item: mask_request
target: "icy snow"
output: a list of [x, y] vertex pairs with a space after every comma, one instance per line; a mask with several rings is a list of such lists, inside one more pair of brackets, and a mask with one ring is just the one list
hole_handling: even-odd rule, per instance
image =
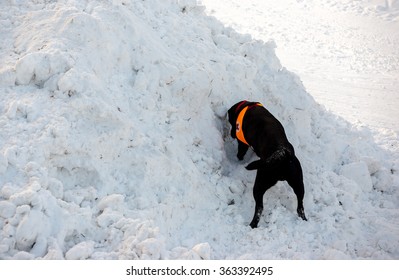
[[[299, 76], [287, 70], [275, 54], [277, 44], [270, 38], [262, 41], [225, 26], [194, 1], [187, 0], [105, 1], [41, 1], [7, 0], [0, 7], [0, 259], [397, 259], [399, 255], [399, 165], [397, 148], [388, 146], [383, 135], [333, 114], [317, 103], [304, 87]], [[236, 144], [230, 137], [226, 114], [229, 107], [241, 99], [260, 101], [282, 122], [303, 166], [306, 193], [304, 202], [308, 223], [297, 218], [295, 196], [286, 183], [280, 182], [265, 194], [265, 210], [257, 230], [248, 226], [254, 208], [252, 189], [255, 173], [246, 171], [244, 165], [255, 156], [249, 152], [243, 163], [236, 160]], [[370, 13], [373, 17], [390, 7], [392, 16], [383, 19], [394, 22], [396, 1], [388, 1], [390, 6], [382, 6]]]

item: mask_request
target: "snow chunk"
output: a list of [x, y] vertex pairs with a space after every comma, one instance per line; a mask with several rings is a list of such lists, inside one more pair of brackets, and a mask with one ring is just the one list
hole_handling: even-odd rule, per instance
[[20, 192], [11, 195], [10, 200], [12, 202], [17, 206], [22, 205], [30, 205], [34, 208], [38, 209], [39, 211], [42, 207], [42, 196], [38, 194], [37, 190], [38, 191], [40, 190], [41, 186], [37, 181], [33, 181], [32, 183], [28, 185], [26, 189]]
[[170, 257], [173, 259], [178, 259], [199, 260], [207, 260], [211, 259], [211, 248], [209, 244], [210, 243], [204, 242], [206, 243], [200, 243], [196, 245], [191, 249], [189, 249], [185, 247], [177, 247], [173, 249], [172, 249]]
[[59, 53], [53, 54], [42, 52], [36, 52], [32, 53], [29, 53], [20, 59], [18, 61], [15, 66], [16, 76], [16, 85], [26, 85], [33, 81], [36, 85], [40, 85], [42, 86], [44, 82], [48, 80], [51, 76], [67, 71], [70, 67], [66, 59]]
[[81, 260], [88, 259], [94, 251], [94, 242], [92, 241], [85, 241], [87, 242], [82, 242], [78, 244], [73, 247], [66, 253], [65, 258], [68, 260]]
[[14, 204], [7, 201], [0, 201], [0, 217], [6, 218], [10, 218], [11, 217], [15, 214], [16, 208], [16, 207]]
[[362, 157], [362, 161], [363, 161], [367, 164], [368, 168], [370, 174], [374, 174], [375, 173], [379, 170], [381, 169], [381, 164], [377, 159], [370, 157]]
[[70, 97], [78, 93], [81, 93], [90, 90], [96, 91], [100, 90], [98, 86], [102, 83], [100, 79], [95, 75], [90, 73], [80, 73], [76, 68], [72, 68], [60, 77], [57, 84], [59, 90]]
[[342, 166], [340, 170], [340, 174], [353, 181], [356, 182], [363, 191], [371, 191], [373, 186], [368, 167], [366, 163], [364, 162], [353, 162], [355, 163], [350, 163]]
[[116, 222], [122, 218], [123, 218], [123, 214], [122, 216], [121, 212], [111, 210], [111, 209], [108, 208], [104, 210], [104, 211], [101, 215], [97, 217], [97, 221], [98, 225], [105, 228]]
[[210, 260], [211, 258], [211, 248], [209, 244], [210, 243], [201, 243], [196, 245], [195, 245], [192, 250], [199, 255], [201, 259], [206, 260]]
[[107, 208], [110, 208], [114, 210], [119, 209], [122, 204], [123, 204], [124, 200], [124, 196], [120, 194], [113, 194], [108, 196], [107, 196], [102, 199], [101, 200], [98, 204], [98, 206], [99, 210], [103, 210]]
[[[22, 220], [18, 226], [16, 232], [16, 245], [18, 249], [28, 252], [32, 249], [36, 242], [40, 234], [40, 239], [42, 243], [45, 242], [44, 237], [48, 236], [50, 227], [48, 219], [42, 212], [35, 210], [31, 210]], [[39, 246], [45, 246], [43, 243]], [[41, 248], [40, 251], [44, 251]]]
[[376, 190], [384, 192], [386, 191], [390, 191], [391, 187], [392, 186], [394, 181], [392, 175], [390, 171], [386, 169], [381, 169], [373, 175], [373, 179], [374, 187]]
[[113, 194], [103, 198], [98, 204], [98, 209], [102, 212], [97, 218], [97, 222], [99, 226], [103, 227], [107, 227], [116, 222], [122, 218], [123, 218], [123, 215], [120, 210], [121, 210], [124, 202], [124, 196], [120, 194]]
[[58, 198], [62, 198], [64, 193], [64, 190], [63, 183], [57, 179], [53, 178], [48, 179], [48, 183], [47, 188], [54, 197]]
[[161, 258], [161, 254], [163, 250], [163, 244], [159, 239], [153, 238], [149, 238], [137, 244], [137, 247], [140, 251], [141, 259], [159, 259]]
[[47, 254], [43, 257], [43, 259], [48, 260], [59, 260], [64, 259], [63, 253], [56, 240], [52, 238], [49, 238]]

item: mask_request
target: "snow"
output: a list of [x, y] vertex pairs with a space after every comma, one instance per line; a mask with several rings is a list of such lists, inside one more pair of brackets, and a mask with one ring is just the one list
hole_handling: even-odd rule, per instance
[[399, 1], [371, 0], [324, 0], [320, 1], [284, 0], [277, 2], [256, 0], [246, 1], [215, 1], [206, 0], [201, 1], [208, 6], [209, 12], [226, 24], [243, 33], [248, 33], [261, 40], [275, 40], [277, 44], [276, 52], [283, 65], [299, 75], [309, 93], [319, 102], [335, 113], [344, 117], [352, 123], [362, 123], [373, 129], [394, 129], [397, 133], [399, 129], [398, 119], [399, 95], [397, 94], [399, 71], [399, 51], [397, 47], [399, 40]]
[[357, 185], [361, 187], [361, 191], [371, 191], [373, 186], [372, 183], [369, 170], [366, 163], [363, 161], [359, 161], [361, 162], [353, 162], [349, 164], [343, 165], [339, 173], [340, 174], [353, 181], [357, 183]]
[[[249, 30], [241, 18], [246, 1], [217, 2], [226, 11], [233, 12], [236, 6], [241, 12], [223, 17], [206, 1], [207, 8], [189, 0], [103, 1], [43, 1], [7, 0], [0, 7], [0, 259], [397, 259], [399, 255], [399, 171], [396, 111], [388, 105], [373, 115], [374, 123], [352, 121], [352, 110], [343, 109], [349, 122], [316, 102], [312, 95], [316, 89], [327, 96], [319, 101], [331, 100], [351, 106], [349, 100], [337, 101], [338, 93], [329, 95], [330, 90], [345, 84], [353, 90], [352, 80], [376, 74], [366, 92], [372, 92], [375, 85], [382, 85], [378, 92], [396, 103], [388, 85], [397, 86], [398, 55], [391, 47], [399, 37], [374, 34], [373, 49], [352, 56], [325, 55], [325, 50], [332, 50], [323, 33], [313, 32], [311, 42], [307, 41], [308, 24], [287, 25], [276, 11], [291, 13], [292, 18], [302, 19], [310, 14], [296, 14], [289, 4], [295, 3], [309, 12], [315, 9], [330, 20], [336, 15], [350, 19], [351, 14], [393, 28], [397, 26], [398, 12], [397, 1], [368, 1], [365, 7], [358, 1], [286, 1], [264, 4], [273, 9], [246, 9], [248, 25], [258, 16], [268, 19], [268, 24], [258, 22], [263, 37]], [[280, 182], [266, 193], [264, 212], [258, 228], [253, 230], [248, 225], [254, 210], [252, 191], [255, 174], [243, 167], [256, 156], [250, 152], [241, 163], [236, 158], [236, 143], [230, 138], [226, 112], [233, 104], [242, 99], [261, 101], [282, 123], [304, 169], [306, 223], [297, 217], [295, 196], [286, 182]], [[342, 29], [328, 20], [315, 26], [337, 35], [333, 38], [346, 54], [355, 48], [340, 32], [351, 31], [357, 35], [356, 29]], [[295, 60], [286, 58], [290, 45], [279, 39], [285, 35], [287, 43], [294, 36], [301, 40]], [[357, 73], [343, 71], [347, 65], [355, 65]], [[367, 64], [375, 60], [380, 76]], [[392, 114], [391, 118], [375, 118], [380, 112]], [[358, 110], [355, 117], [371, 114]], [[232, 19], [237, 20], [233, 28], [227, 26]], [[315, 79], [312, 85], [307, 78], [311, 73]], [[298, 28], [290, 32], [289, 25]]]

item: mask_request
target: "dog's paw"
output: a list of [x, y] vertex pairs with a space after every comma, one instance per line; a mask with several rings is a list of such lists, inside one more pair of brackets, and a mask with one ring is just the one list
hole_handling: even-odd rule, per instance
[[250, 226], [252, 229], [257, 228], [258, 224], [257, 222], [252, 221], [250, 224]]
[[297, 212], [299, 217], [303, 219], [305, 221], [307, 221], [307, 219], [304, 212], [304, 209], [298, 209]]

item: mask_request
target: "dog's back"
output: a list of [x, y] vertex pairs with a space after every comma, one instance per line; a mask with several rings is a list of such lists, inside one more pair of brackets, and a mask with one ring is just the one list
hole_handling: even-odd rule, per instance
[[294, 148], [289, 142], [286, 136], [285, 131], [281, 123], [264, 107], [257, 107], [248, 112], [243, 123], [243, 130], [246, 131], [246, 138], [250, 141], [255, 152], [261, 159], [252, 163], [247, 166], [247, 170], [251, 170], [261, 168], [261, 166], [272, 162], [275, 165], [295, 155]]

